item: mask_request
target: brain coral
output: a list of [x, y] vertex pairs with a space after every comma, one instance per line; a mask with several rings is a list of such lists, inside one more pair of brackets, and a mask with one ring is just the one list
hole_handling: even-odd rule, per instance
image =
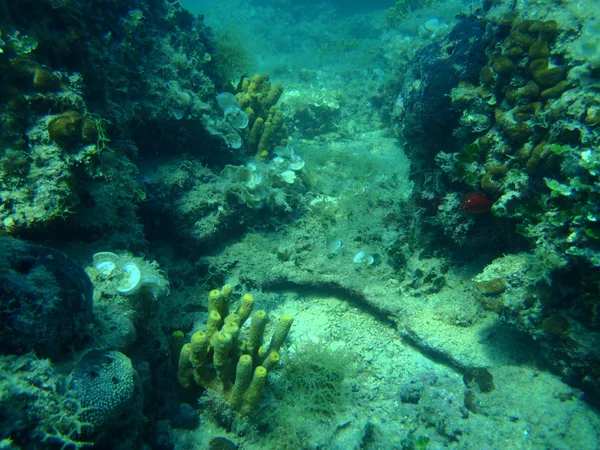
[[83, 410], [82, 418], [89, 426], [89, 433], [93, 434], [104, 430], [119, 421], [126, 422], [125, 417], [136, 417], [136, 410], [141, 406], [141, 389], [138, 375], [128, 357], [118, 351], [104, 351], [95, 349], [86, 353], [79, 362], [71, 373], [68, 381], [69, 395], [78, 400]]

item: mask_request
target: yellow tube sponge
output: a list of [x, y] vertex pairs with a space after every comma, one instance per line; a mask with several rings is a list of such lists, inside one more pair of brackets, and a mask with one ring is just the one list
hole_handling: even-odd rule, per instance
[[231, 301], [232, 293], [233, 291], [231, 285], [225, 284], [222, 288], [220, 292], [220, 297], [219, 312], [223, 318], [230, 314], [229, 313], [229, 305]]
[[257, 147], [257, 156], [263, 158], [267, 156], [271, 150], [281, 143], [284, 139], [283, 134], [283, 117], [280, 111], [274, 106], [272, 106], [269, 111], [267, 119], [264, 123], [264, 128]]
[[278, 325], [272, 337], [269, 347], [269, 353], [272, 351], [278, 351], [284, 343], [288, 335], [293, 322], [293, 318], [290, 314], [286, 314], [281, 317]]
[[190, 359], [192, 353], [191, 348], [191, 344], [188, 343], [183, 346], [180, 353], [178, 367], [178, 380], [181, 386], [186, 389], [190, 388], [192, 385], [194, 380], [192, 364]]
[[221, 332], [225, 333], [230, 335], [232, 339], [232, 343], [236, 341], [238, 335], [239, 329], [239, 328], [236, 322], [227, 322], [229, 323], [225, 323], [221, 330]]
[[222, 287], [221, 291], [217, 289], [210, 291], [208, 298], [208, 311], [211, 312], [215, 310], [218, 311], [222, 318], [228, 315], [229, 304], [232, 294], [232, 289], [231, 285], [227, 284]]
[[220, 299], [221, 295], [219, 290], [215, 289], [211, 291], [210, 290], [208, 297], [208, 309], [209, 313], [216, 310], [218, 313], [220, 310]]
[[249, 318], [254, 306], [254, 300], [253, 296], [249, 294], [245, 294], [242, 298], [240, 304], [236, 313], [238, 317], [238, 321], [237, 323], [240, 328], [246, 321]]
[[264, 360], [262, 364], [263, 367], [270, 371], [271, 370], [279, 363], [280, 359], [280, 355], [278, 351], [273, 350], [269, 352], [267, 356]]
[[229, 314], [224, 320], [224, 324], [226, 324], [230, 322], [233, 322], [237, 324], [239, 321], [239, 317], [236, 312], [231, 314]]
[[258, 93], [261, 91], [265, 83], [268, 83], [270, 78], [268, 74], [255, 74], [252, 78], [247, 90], [248, 94]]
[[234, 410], [239, 410], [242, 403], [244, 394], [250, 383], [252, 378], [252, 368], [253, 364], [251, 355], [244, 354], [240, 358], [236, 367], [236, 374], [235, 383], [232, 390], [229, 403]]
[[271, 85], [269, 74], [256, 74], [251, 78], [245, 77], [238, 83], [236, 97], [240, 106], [248, 115], [248, 125], [243, 134], [247, 151], [254, 154], [259, 158], [265, 158], [276, 146], [285, 145], [287, 133], [284, 127], [283, 115], [277, 110], [276, 105], [284, 90], [282, 84]]
[[258, 350], [257, 355], [259, 360], [264, 360], [264, 359], [267, 355], [267, 349], [263, 346], [261, 345]]
[[[178, 380], [180, 385], [187, 389], [196, 385], [222, 396], [232, 410], [247, 416], [258, 405], [270, 371], [275, 369], [280, 362], [279, 350], [288, 336], [293, 320], [290, 315], [283, 315], [278, 322], [269, 344], [264, 343], [264, 336], [269, 317], [265, 310], [253, 311], [255, 300], [251, 294], [244, 294], [239, 301], [239, 305], [235, 313], [227, 314], [229, 306], [232, 302], [233, 290], [230, 285], [225, 285], [221, 290], [212, 290], [208, 296], [209, 311], [205, 330], [193, 332], [189, 343], [183, 345], [179, 354], [178, 367]], [[182, 332], [173, 337], [173, 341], [181, 342], [184, 336]], [[269, 80], [255, 78], [255, 84]], [[250, 319], [249, 327], [243, 326]], [[188, 394], [195, 393], [189, 389]]]
[[191, 347], [191, 355], [190, 360], [194, 368], [202, 366], [207, 362], [207, 357], [209, 346], [210, 341], [206, 333], [200, 331], [196, 331], [192, 336], [190, 343]]
[[262, 135], [264, 128], [265, 123], [265, 119], [261, 117], [257, 117], [252, 126], [250, 130], [249, 136], [247, 142], [247, 147], [250, 152], [257, 153], [258, 145]]
[[251, 315], [251, 322], [250, 327], [248, 333], [247, 350], [254, 358], [262, 344], [265, 327], [268, 322], [268, 316], [265, 310], [258, 310]]
[[242, 405], [240, 411], [241, 415], [246, 415], [254, 409], [260, 400], [261, 395], [267, 380], [267, 369], [259, 365], [255, 370], [251, 381], [244, 395]]
[[282, 84], [277, 84], [269, 90], [267, 94], [264, 102], [265, 106], [265, 109], [269, 109], [277, 103], [281, 96], [284, 90]]
[[217, 376], [223, 383], [226, 389], [228, 382], [227, 375], [228, 377], [229, 353], [232, 343], [232, 337], [230, 334], [220, 331], [215, 333], [211, 340], [211, 344], [214, 350], [213, 357], [213, 363]]
[[208, 320], [205, 333], [210, 341], [215, 333], [220, 329], [222, 323], [221, 316], [218, 311], [214, 310], [208, 314]]
[[185, 333], [181, 330], [175, 330], [171, 335], [169, 342], [170, 353], [173, 360], [173, 364], [178, 364], [179, 355], [183, 346], [186, 342], [185, 341]]
[[230, 300], [233, 292], [232, 286], [230, 284], [226, 284], [222, 287], [221, 292], [222, 300], [228, 303], [229, 303]]

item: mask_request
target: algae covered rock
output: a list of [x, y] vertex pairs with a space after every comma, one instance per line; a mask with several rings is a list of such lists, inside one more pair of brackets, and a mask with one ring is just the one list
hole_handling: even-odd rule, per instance
[[60, 145], [64, 147], [69, 147], [74, 145], [83, 143], [88, 144], [96, 143], [98, 139], [98, 132], [95, 123], [77, 111], [67, 111], [50, 120], [48, 124], [48, 131], [51, 138]]
[[38, 357], [58, 359], [70, 353], [73, 347], [81, 343], [85, 335], [86, 327], [92, 318], [92, 300], [93, 290], [92, 283], [83, 269], [73, 260], [64, 254], [53, 249], [6, 237], [0, 239], [0, 321], [2, 325], [0, 332], [0, 353], [5, 354], [23, 354], [34, 351]]
[[[470, 15], [459, 22], [443, 41], [424, 48], [416, 57], [411, 68], [404, 77], [402, 89], [396, 101], [395, 114], [403, 136], [411, 141], [425, 144], [433, 150], [448, 149], [455, 140], [453, 133], [459, 123], [461, 112], [452, 109], [450, 91], [461, 82], [476, 83], [486, 61], [485, 50], [487, 44], [484, 38], [484, 28], [480, 20]], [[450, 47], [451, 53], [447, 52]]]

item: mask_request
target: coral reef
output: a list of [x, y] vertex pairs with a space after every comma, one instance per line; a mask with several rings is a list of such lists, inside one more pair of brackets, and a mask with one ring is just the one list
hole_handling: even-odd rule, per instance
[[[5, 125], [1, 133], [3, 158], [0, 174], [0, 191], [3, 199], [0, 215], [2, 229], [14, 235], [33, 235], [53, 229], [59, 234], [68, 230], [89, 238], [98, 238], [101, 231], [111, 227], [115, 232], [115, 240], [120, 232], [135, 236], [141, 234], [135, 218], [135, 201], [140, 195], [134, 180], [135, 168], [126, 155], [113, 150], [125, 149], [127, 145], [111, 143], [109, 150], [105, 127], [107, 122], [99, 117], [89, 113], [83, 97], [80, 75], [54, 71], [42, 67], [35, 59], [44, 59], [40, 48], [36, 47], [28, 53], [28, 58], [24, 59], [11, 48], [0, 55], [0, 62], [7, 75], [7, 82], [2, 89], [2, 96], [7, 102], [3, 104], [2, 115]], [[122, 190], [106, 181], [119, 180]], [[52, 90], [48, 88], [49, 78], [57, 81]], [[46, 82], [42, 83], [40, 73], [44, 73]]]
[[600, 23], [597, 18], [590, 18], [584, 24], [581, 33], [581, 35], [576, 42], [576, 55], [586, 61], [592, 69], [600, 69], [600, 47], [598, 43], [598, 39], [600, 35]]
[[[600, 417], [593, 407], [600, 399], [598, 290], [600, 265], [598, 45], [599, 28], [593, 1], [486, 0], [468, 7], [464, 1], [409, 0], [372, 2], [304, 1], [38, 0], [0, 1], [0, 228], [3, 266], [0, 347], [0, 448], [313, 449], [493, 448], [499, 441], [520, 448], [600, 448]], [[259, 294], [263, 310], [255, 311], [253, 296]], [[269, 328], [268, 315], [280, 322]]]
[[[594, 333], [598, 330], [598, 321], [583, 318], [595, 316], [596, 304], [589, 299], [597, 289], [597, 283], [591, 281], [600, 266], [598, 230], [598, 133], [595, 118], [597, 103], [594, 93], [598, 78], [592, 56], [581, 54], [582, 47], [593, 31], [595, 21], [586, 21], [579, 37], [574, 35], [569, 23], [564, 25], [558, 20], [525, 19], [505, 12], [487, 23], [479, 45], [469, 49], [487, 60], [472, 78], [473, 71], [464, 71], [465, 77], [453, 80], [439, 91], [414, 88], [414, 78], [409, 78], [400, 97], [403, 122], [400, 131], [415, 149], [424, 149], [426, 155], [440, 144], [435, 160], [445, 173], [444, 177], [433, 176], [431, 163], [423, 164], [421, 176], [432, 190], [446, 192], [435, 214], [423, 220], [443, 230], [453, 243], [473, 248], [484, 246], [490, 250], [501, 245], [526, 259], [533, 270], [527, 275], [524, 270], [512, 279], [526, 279], [528, 288], [517, 295], [507, 276], [495, 274], [497, 268], [514, 260], [509, 255], [485, 269], [474, 285], [477, 298], [481, 304], [538, 341], [549, 361], [562, 372], [570, 369], [569, 380], [597, 395], [600, 385], [594, 371], [598, 355], [579, 332], [580, 326], [591, 327]], [[432, 116], [450, 117], [440, 132], [451, 140], [436, 138], [437, 144], [428, 142], [421, 124], [413, 126], [413, 115], [422, 111], [417, 105], [427, 97], [438, 108]], [[548, 284], [564, 284], [569, 276], [581, 294], [567, 298], [558, 293], [548, 294]], [[421, 52], [431, 66], [448, 61], [443, 45], [433, 53], [431, 48]], [[426, 87], [434, 85], [435, 77], [426, 77]], [[445, 96], [449, 104], [435, 101]], [[434, 126], [431, 119], [426, 119], [426, 127]], [[417, 96], [408, 96], [412, 88]]]
[[[157, 397], [148, 391], [142, 398], [142, 383], [131, 360], [121, 352], [137, 343], [137, 355], [144, 355], [143, 369], [152, 365], [157, 372], [170, 366], [162, 354], [156, 354], [156, 346], [161, 344], [161, 330], [152, 311], [138, 295], [125, 304], [107, 300], [110, 296], [119, 297], [114, 286], [107, 290], [112, 280], [100, 282], [99, 270], [87, 268], [95, 282], [94, 287], [85, 271], [72, 259], [57, 250], [1, 236], [2, 272], [1, 294], [3, 307], [0, 312], [4, 325], [0, 334], [2, 376], [0, 380], [0, 400], [5, 411], [12, 411], [10, 422], [2, 421], [3, 436], [9, 436], [17, 444], [54, 445], [77, 448], [94, 444], [110, 447], [117, 440], [132, 442], [139, 438], [135, 430], [142, 425], [141, 405], [154, 401]], [[160, 292], [165, 290], [166, 282], [153, 265], [131, 257], [123, 257], [120, 262], [140, 264], [145, 276], [141, 281], [147, 284], [152, 281]], [[124, 267], [117, 260], [113, 272]], [[106, 273], [108, 259], [101, 259]], [[71, 374], [65, 377], [65, 370], [73, 366]], [[126, 424], [124, 416], [135, 420]], [[38, 361], [37, 357], [52, 358]], [[117, 434], [106, 433], [110, 429]]]
[[143, 167], [146, 177], [144, 186], [148, 194], [141, 213], [166, 214], [170, 220], [152, 222], [152, 227], [148, 229], [148, 234], [169, 238], [171, 245], [201, 248], [211, 247], [224, 239], [229, 239], [243, 232], [255, 224], [265, 225], [274, 220], [288, 221], [296, 213], [304, 208], [304, 200], [306, 172], [303, 159], [295, 153], [292, 146], [275, 148], [271, 159], [267, 161], [255, 161], [244, 164], [228, 164], [217, 174], [198, 161], [187, 157], [177, 158], [159, 166]]
[[[594, 216], [597, 192], [593, 187], [597, 164], [592, 149], [597, 139], [593, 133], [594, 124], [588, 129], [580, 129], [577, 123], [581, 114], [594, 108], [594, 101], [583, 82], [570, 74], [569, 67], [565, 65], [567, 49], [555, 49], [560, 28], [556, 21], [517, 20], [510, 23], [511, 29], [503, 40], [502, 50], [490, 53], [488, 64], [481, 70], [481, 86], [470, 85], [453, 89], [453, 102], [464, 108], [463, 117], [473, 117], [479, 114], [488, 118], [486, 127], [465, 132], [466, 125], [460, 128], [464, 136], [480, 134], [474, 141], [467, 141], [463, 149], [457, 156], [457, 163], [446, 168], [454, 178], [476, 188], [480, 188], [497, 199], [492, 209], [493, 215], [520, 220], [519, 231], [534, 240], [542, 238], [552, 241], [561, 251], [587, 259], [593, 266], [597, 265]], [[560, 201], [571, 196], [581, 207], [573, 210]], [[458, 96], [457, 89], [469, 92]]]
[[[5, 448], [26, 445], [48, 446], [54, 445], [77, 448], [92, 444], [92, 442], [83, 440], [81, 432], [85, 421], [80, 417], [81, 409], [79, 405], [64, 396], [60, 385], [63, 380], [53, 369], [49, 360], [39, 360], [31, 355], [22, 356], [4, 356], [0, 358], [0, 407], [9, 414], [0, 418], [0, 432], [3, 437], [3, 445], [8, 441], [13, 445]], [[22, 432], [27, 424], [27, 433]]]
[[[32, 13], [25, 3], [4, 5], [0, 26], [3, 44], [0, 62], [5, 77], [0, 96], [3, 100], [0, 111], [4, 125], [0, 134], [2, 164], [0, 175], [1, 208], [0, 219], [2, 228], [12, 234], [33, 236], [50, 230], [58, 236], [74, 233], [86, 240], [105, 238], [107, 230], [112, 230], [111, 244], [137, 246], [143, 242], [141, 225], [136, 215], [136, 206], [146, 196], [136, 182], [137, 171], [132, 161], [141, 149], [143, 153], [162, 152], [167, 145], [173, 151], [210, 138], [201, 123], [202, 116], [212, 108], [208, 103], [214, 96], [212, 78], [218, 69], [211, 64], [211, 31], [178, 4], [158, 1], [151, 6], [136, 0], [129, 0], [123, 10], [96, 3], [41, 1]], [[127, 75], [144, 72], [144, 77]]]
[[289, 122], [292, 127], [302, 133], [303, 138], [311, 139], [338, 130], [340, 126], [340, 122], [343, 116], [343, 112], [342, 103], [346, 93], [329, 90], [315, 89], [303, 89], [302, 91], [296, 90], [286, 90], [282, 95], [282, 110], [289, 118]]

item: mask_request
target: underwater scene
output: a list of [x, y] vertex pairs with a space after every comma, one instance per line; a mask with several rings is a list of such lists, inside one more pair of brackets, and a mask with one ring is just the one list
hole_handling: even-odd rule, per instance
[[0, 0], [0, 449], [235, 450], [494, 450], [499, 449], [598, 450], [600, 441], [600, 5], [593, 0]]

